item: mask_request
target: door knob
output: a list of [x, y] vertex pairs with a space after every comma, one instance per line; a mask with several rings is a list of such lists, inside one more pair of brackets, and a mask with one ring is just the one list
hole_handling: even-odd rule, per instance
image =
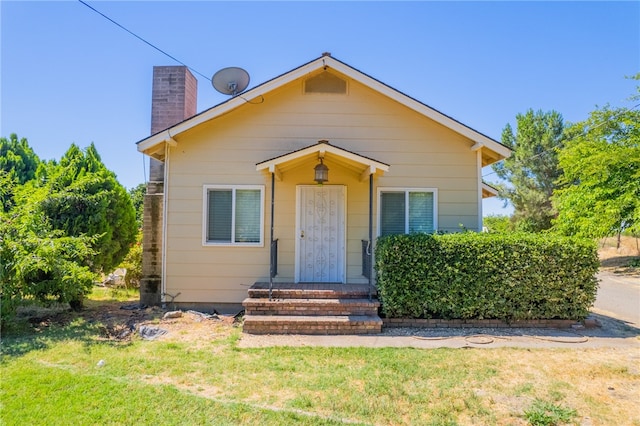
[[300, 236], [302, 238], [304, 238], [305, 235], [304, 230], [302, 230]]

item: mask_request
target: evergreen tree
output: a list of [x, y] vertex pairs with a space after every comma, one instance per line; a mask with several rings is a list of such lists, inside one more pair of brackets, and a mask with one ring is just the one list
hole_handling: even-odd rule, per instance
[[104, 166], [93, 143], [84, 152], [73, 144], [58, 163], [50, 163], [39, 171], [39, 182], [48, 189], [47, 195], [40, 205], [46, 217], [53, 229], [64, 231], [66, 235], [76, 237], [85, 235], [97, 237], [95, 250], [97, 254], [93, 259], [91, 267], [95, 272], [109, 272], [119, 264], [126, 255], [131, 245], [135, 241], [137, 230], [134, 208], [130, 197], [126, 190], [117, 180], [115, 174]]
[[516, 133], [508, 123], [502, 132], [502, 143], [513, 150], [512, 156], [494, 165], [493, 168], [497, 175], [510, 183], [498, 185], [499, 197], [512, 203], [514, 207], [513, 221], [517, 230], [536, 232], [551, 228], [551, 221], [557, 215], [552, 205], [551, 197], [556, 187], [556, 181], [562, 173], [558, 165], [557, 153], [562, 147], [565, 136], [565, 128], [562, 116], [556, 111], [545, 112], [541, 111], [534, 112], [531, 108], [524, 114], [516, 115], [517, 125]]
[[5, 171], [14, 178], [19, 184], [23, 184], [28, 181], [34, 178], [37, 168], [40, 163], [40, 159], [30, 147], [26, 138], [18, 139], [17, 134], [12, 133], [8, 139], [4, 138], [0, 138], [0, 171]]
[[9, 138], [0, 138], [0, 211], [8, 212], [14, 205], [14, 194], [16, 186], [21, 185], [35, 177], [36, 171], [41, 161], [28, 144], [28, 140], [24, 138], [20, 139], [14, 132]]

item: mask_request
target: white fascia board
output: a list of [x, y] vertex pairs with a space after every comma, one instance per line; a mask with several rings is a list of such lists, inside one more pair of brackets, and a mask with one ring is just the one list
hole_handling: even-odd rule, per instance
[[144, 153], [163, 143], [167, 141], [171, 138], [168, 131], [165, 130], [140, 141], [137, 144], [137, 150]]
[[499, 193], [496, 188], [494, 188], [491, 186], [483, 182], [482, 181], [481, 187], [482, 191], [485, 191], [491, 194], [491, 196], [498, 196]]

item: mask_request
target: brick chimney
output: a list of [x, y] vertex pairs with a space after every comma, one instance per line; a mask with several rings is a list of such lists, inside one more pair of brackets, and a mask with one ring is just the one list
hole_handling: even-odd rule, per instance
[[[161, 304], [162, 274], [164, 184], [164, 162], [150, 158], [149, 178], [144, 203], [142, 276], [140, 284], [140, 304], [149, 306]], [[164, 130], [196, 114], [197, 106], [197, 81], [186, 66], [154, 66], [153, 71], [151, 129], [152, 135]]]

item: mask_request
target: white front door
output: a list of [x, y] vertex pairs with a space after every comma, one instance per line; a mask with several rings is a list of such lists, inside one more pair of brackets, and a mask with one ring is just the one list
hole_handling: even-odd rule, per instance
[[297, 231], [297, 251], [296, 282], [328, 282], [345, 283], [345, 243], [346, 230], [345, 209], [346, 187], [338, 185], [321, 185], [319, 186], [298, 186]]

